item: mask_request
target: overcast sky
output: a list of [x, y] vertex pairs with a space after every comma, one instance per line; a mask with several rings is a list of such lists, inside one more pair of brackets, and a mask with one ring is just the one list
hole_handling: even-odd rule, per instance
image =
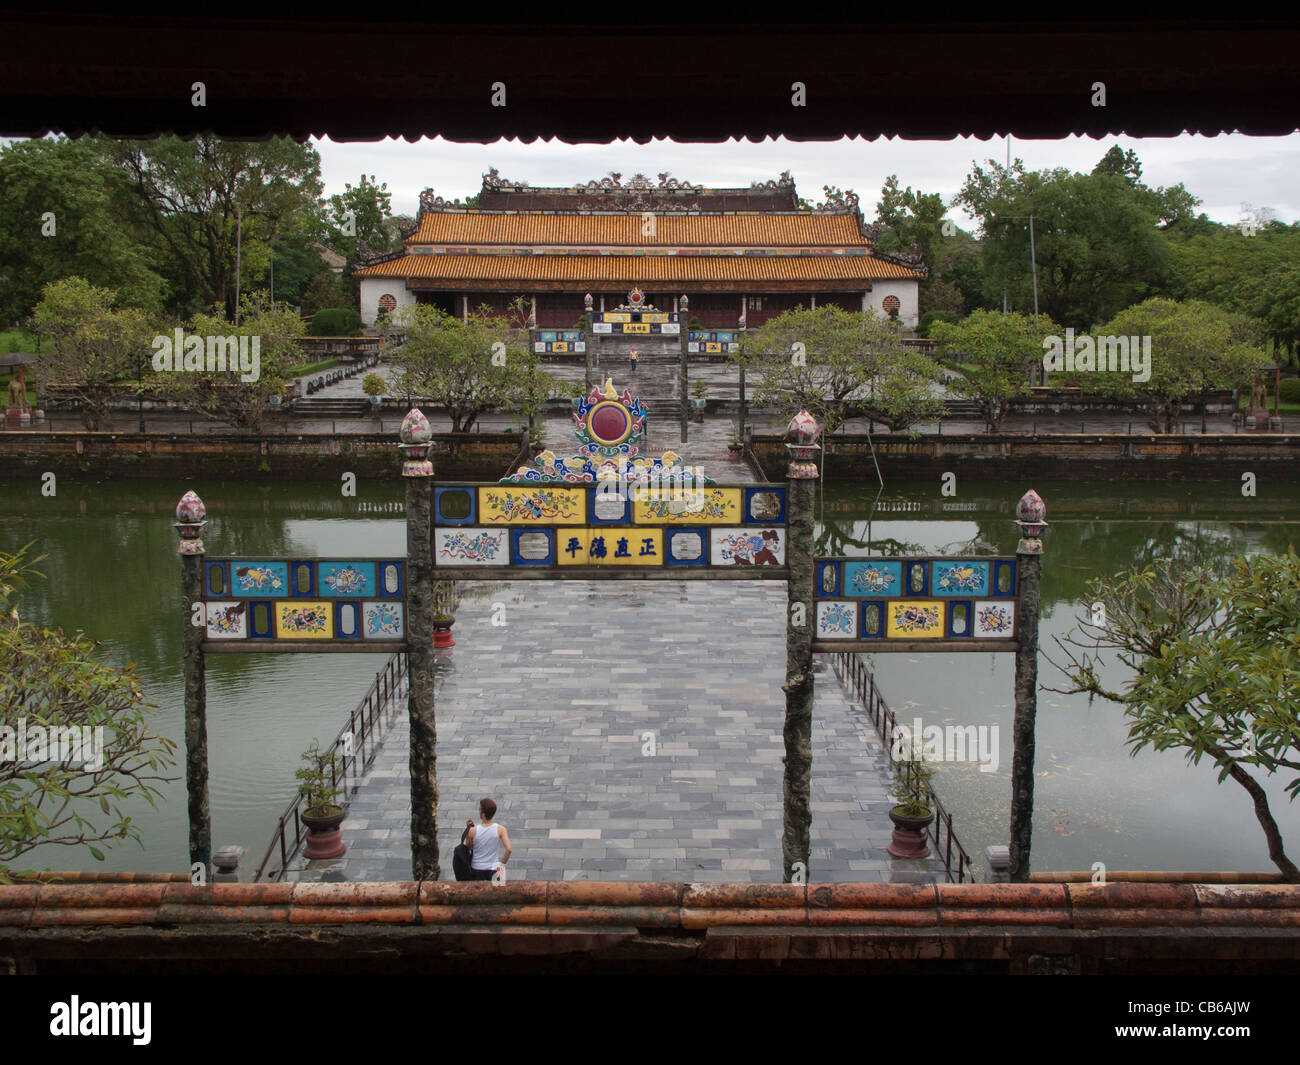
[[[505, 141], [483, 146], [428, 138], [411, 145], [401, 140], [366, 143], [313, 142], [320, 153], [327, 196], [339, 192], [363, 172], [389, 184], [394, 214], [416, 214], [419, 191], [428, 186], [449, 200], [479, 192], [482, 173], [495, 166], [503, 177], [537, 186], [567, 186], [620, 172], [625, 180], [640, 171], [654, 181], [660, 172], [707, 187], [744, 187], [791, 170], [799, 194], [817, 202], [826, 184], [858, 192], [866, 218], [871, 219], [885, 177], [897, 173], [901, 186], [941, 194], [949, 204], [975, 162], [1007, 158], [1004, 138], [982, 141], [970, 137], [947, 141], [841, 140], [836, 142], [732, 141], [721, 144], [683, 144], [662, 140], [643, 146], [629, 141], [603, 145]], [[1011, 150], [1031, 171], [1061, 167], [1088, 172], [1113, 144], [1135, 149], [1143, 166], [1143, 181], [1152, 186], [1183, 184], [1204, 203], [1199, 208], [1219, 223], [1232, 224], [1242, 219], [1242, 204], [1271, 208], [1275, 217], [1290, 224], [1300, 218], [1300, 132], [1279, 139], [1233, 135], [1141, 139], [1126, 137], [1012, 141]], [[972, 228], [971, 220], [954, 208], [949, 216], [965, 228]]]

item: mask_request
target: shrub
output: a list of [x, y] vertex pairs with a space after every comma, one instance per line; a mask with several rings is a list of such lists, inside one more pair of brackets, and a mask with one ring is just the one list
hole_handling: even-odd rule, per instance
[[359, 312], [352, 308], [335, 308], [323, 308], [315, 313], [309, 329], [311, 336], [351, 336], [360, 334], [361, 322]]
[[917, 334], [922, 337], [928, 337], [932, 326], [936, 322], [943, 322], [956, 323], [960, 320], [958, 315], [954, 312], [949, 310], [930, 310], [921, 315], [918, 323]]
[[1279, 396], [1281, 401], [1285, 403], [1300, 403], [1300, 377], [1295, 378], [1285, 378], [1281, 380], [1279, 387]]

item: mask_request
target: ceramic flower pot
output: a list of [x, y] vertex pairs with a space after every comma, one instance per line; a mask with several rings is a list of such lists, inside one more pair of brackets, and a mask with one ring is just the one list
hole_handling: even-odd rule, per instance
[[341, 824], [346, 816], [341, 807], [336, 807], [337, 813], [324, 816], [310, 816], [304, 813], [300, 815], [301, 821], [308, 828], [308, 833], [304, 856], [309, 859], [327, 859], [340, 857], [347, 851], [341, 837]]
[[887, 848], [888, 852], [895, 857], [912, 859], [927, 858], [930, 854], [927, 839], [924, 831], [934, 819], [933, 810], [921, 817], [909, 817], [898, 813], [899, 807], [895, 806], [889, 810], [889, 817], [894, 826], [891, 842]]

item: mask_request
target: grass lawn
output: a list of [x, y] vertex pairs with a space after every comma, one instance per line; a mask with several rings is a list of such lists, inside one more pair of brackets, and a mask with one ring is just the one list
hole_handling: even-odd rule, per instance
[[0, 354], [6, 354], [17, 351], [25, 351], [33, 354], [37, 353], [37, 344], [35, 336], [21, 329], [10, 329], [0, 331]]
[[308, 364], [301, 365], [290, 368], [287, 376], [292, 377], [308, 376], [313, 374], [317, 374], [336, 367], [342, 361], [336, 357]]

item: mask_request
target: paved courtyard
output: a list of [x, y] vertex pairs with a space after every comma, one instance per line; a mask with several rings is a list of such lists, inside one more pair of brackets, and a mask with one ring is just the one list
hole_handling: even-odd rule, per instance
[[[440, 861], [443, 879], [452, 879], [452, 851], [481, 796], [494, 797], [514, 847], [509, 879], [780, 882], [785, 584], [781, 582], [537, 581], [465, 584], [454, 631], [457, 647], [438, 653], [437, 703]], [[884, 850], [890, 838], [887, 755], [863, 710], [852, 705], [827, 664], [817, 676], [813, 745], [811, 882], [945, 880], [940, 862], [895, 860]], [[288, 879], [379, 881], [410, 879], [408, 736], [404, 699], [384, 746], [352, 799], [343, 833], [349, 852], [338, 860], [295, 863]]]

